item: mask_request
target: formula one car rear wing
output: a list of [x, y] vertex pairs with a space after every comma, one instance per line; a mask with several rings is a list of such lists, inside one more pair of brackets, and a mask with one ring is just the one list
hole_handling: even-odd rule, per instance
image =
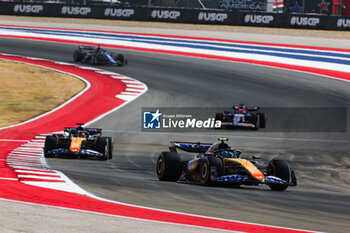
[[261, 108], [257, 107], [247, 107], [245, 108], [249, 111], [257, 111]]
[[93, 50], [97, 48], [93, 46], [89, 46], [80, 45], [78, 46], [80, 49], [89, 50]]
[[[100, 134], [101, 137], [102, 133], [102, 129], [98, 128], [83, 128], [85, 129], [80, 131], [84, 131], [90, 134], [91, 135], [95, 135]], [[64, 132], [66, 132], [70, 134], [74, 133], [78, 131], [78, 129], [76, 128], [65, 127], [64, 130]]]
[[210, 147], [213, 144], [209, 143], [191, 142], [177, 142], [171, 141], [171, 146], [169, 147], [170, 151], [175, 152], [176, 152], [176, 149], [179, 149], [187, 152], [196, 153], [203, 153], [207, 151]]

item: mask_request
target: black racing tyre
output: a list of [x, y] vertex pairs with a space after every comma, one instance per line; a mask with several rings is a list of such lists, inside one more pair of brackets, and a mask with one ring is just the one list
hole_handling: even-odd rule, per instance
[[89, 59], [89, 62], [87, 62], [91, 65], [96, 65], [97, 63], [97, 59], [95, 55], [91, 55]]
[[162, 152], [159, 156], [157, 162], [156, 169], [159, 180], [164, 181], [177, 181], [179, 178], [182, 172], [182, 167], [181, 158], [179, 154], [175, 152]]
[[283, 191], [287, 189], [288, 187], [289, 181], [290, 183], [291, 171], [289, 165], [286, 161], [277, 159], [276, 160], [275, 158], [270, 161], [268, 169], [268, 175], [272, 175], [282, 179], [286, 181], [288, 183], [286, 184], [269, 184], [271, 190], [276, 191]]
[[[216, 113], [215, 117], [215, 121], [219, 121], [223, 122], [224, 115], [222, 114], [224, 113]], [[222, 127], [223, 126], [219, 127], [222, 128]], [[218, 128], [217, 128], [215, 129], [220, 129]]]
[[57, 148], [57, 137], [53, 135], [48, 135], [50, 136], [46, 136], [45, 140], [44, 149], [44, 155], [47, 159], [48, 158], [54, 157], [54, 155], [50, 154], [47, 153], [52, 150]]
[[66, 137], [62, 134], [56, 134], [54, 135], [58, 137], [58, 141], [61, 137], [62, 138]]
[[73, 53], [73, 58], [74, 62], [78, 62], [82, 61], [82, 60], [84, 56], [83, 54], [78, 51], [80, 50], [75, 50]]
[[224, 168], [222, 159], [218, 158], [219, 157], [210, 156], [208, 157], [209, 161], [211, 167], [215, 167], [216, 169], [215, 168], [216, 173], [216, 177], [220, 177], [224, 175]]
[[115, 58], [116, 64], [118, 66], [122, 66], [127, 65], [127, 60], [126, 56], [122, 54], [118, 54]]
[[[214, 183], [218, 177], [224, 176], [223, 175], [224, 170], [222, 161], [220, 158], [212, 156], [209, 156], [202, 160], [202, 161], [200, 165], [200, 183], [204, 185], [210, 185]], [[211, 175], [214, 175], [214, 180], [210, 179], [212, 178]]]
[[113, 138], [111, 137], [104, 137], [107, 138], [109, 147], [108, 150], [109, 154], [108, 152], [108, 159], [112, 159], [113, 155]]
[[110, 146], [109, 145], [109, 141], [107, 137], [99, 137], [96, 143], [96, 148], [98, 152], [102, 153], [102, 156], [97, 156], [97, 159], [100, 160], [107, 160], [109, 156], [109, 150]]
[[266, 123], [267, 117], [265, 113], [258, 113], [259, 117], [259, 127], [262, 128], [266, 128]]
[[252, 129], [253, 130], [258, 130], [260, 127], [260, 120], [259, 120], [260, 118], [258, 114], [253, 114], [251, 117], [251, 123], [255, 125], [254, 126]]
[[201, 162], [199, 170], [199, 180], [200, 184], [205, 185], [209, 185], [211, 184], [210, 175], [211, 177], [211, 172], [209, 160], [206, 156]]
[[224, 175], [224, 171], [223, 160], [217, 157], [213, 156], [208, 156], [210, 166], [211, 170], [214, 168], [215, 168], [214, 171], [215, 173], [213, 174], [217, 177], [216, 178], [220, 177]]
[[223, 113], [216, 113], [215, 118], [215, 120], [223, 121], [224, 115], [223, 117]]
[[290, 185], [297, 186], [297, 181], [296, 176], [294, 170], [291, 170], [291, 176]]

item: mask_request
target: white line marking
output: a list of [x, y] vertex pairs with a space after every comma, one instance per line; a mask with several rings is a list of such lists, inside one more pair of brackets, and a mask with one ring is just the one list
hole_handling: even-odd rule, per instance
[[107, 75], [118, 75], [116, 73], [108, 71], [97, 71], [96, 73]]
[[123, 91], [128, 91], [141, 92], [145, 90], [141, 89], [129, 88], [128, 88], [127, 88]]
[[135, 84], [143, 85], [141, 84], [137, 81], [135, 81], [129, 80], [131, 81], [127, 80], [120, 80], [124, 83], [128, 83]]
[[12, 162], [19, 161], [37, 161], [41, 158], [37, 157], [32, 157], [16, 156], [12, 156], [6, 160], [10, 162], [14, 161]]
[[27, 156], [38, 157], [36, 156], [40, 157], [42, 153], [37, 153], [23, 152], [18, 152], [14, 151], [9, 154], [10, 155], [23, 155]]
[[[29, 140], [23, 140], [9, 139], [0, 139], [0, 141], [13, 142], [29, 142]], [[0, 129], [2, 129], [1, 127]]]
[[117, 95], [116, 97], [121, 99], [125, 101], [130, 101], [138, 97], [134, 95]]
[[61, 181], [64, 180], [59, 177], [60, 176], [56, 177], [42, 176], [28, 175], [22, 175], [18, 174], [17, 176], [20, 178], [31, 178], [41, 180], [39, 179], [48, 180], [52, 180]]
[[40, 168], [28, 167], [29, 166], [15, 165], [14, 166], [10, 166], [14, 169], [21, 169], [37, 171], [46, 171], [44, 167]]
[[[40, 142], [44, 143], [45, 141], [45, 139], [34, 139], [31, 141], [36, 142]], [[44, 138], [45, 138], [45, 137], [44, 136]]]
[[52, 172], [48, 172], [40, 171], [42, 172], [36, 171], [20, 170], [19, 169], [14, 171], [19, 174], [22, 173], [20, 174], [28, 173], [35, 174], [50, 175], [57, 175], [57, 174]]
[[102, 70], [97, 68], [85, 66], [77, 66], [78, 68], [86, 70], [98, 71], [102, 71]]
[[130, 88], [134, 87], [135, 88], [141, 88], [138, 90], [143, 90], [142, 86], [140, 85], [138, 85], [126, 84], [126, 87]]
[[[0, 177], [1, 180], [13, 180], [18, 181], [18, 178], [12, 178]], [[0, 199], [1, 199], [1, 198], [0, 197]]]

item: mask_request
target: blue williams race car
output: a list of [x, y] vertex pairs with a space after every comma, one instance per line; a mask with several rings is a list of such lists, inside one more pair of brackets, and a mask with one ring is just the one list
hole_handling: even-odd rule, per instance
[[73, 55], [73, 59], [75, 62], [79, 62], [88, 64], [93, 65], [108, 65], [123, 66], [127, 65], [127, 59], [125, 55], [121, 54], [114, 55], [113, 53], [110, 53], [103, 49], [99, 46], [95, 47], [91, 46], [80, 46], [74, 51]]
[[221, 127], [224, 128], [249, 128], [254, 130], [258, 130], [260, 128], [265, 128], [266, 126], [266, 114], [261, 112], [259, 112], [259, 107], [247, 107], [243, 104], [241, 104], [233, 106], [231, 111], [226, 111], [218, 113], [216, 113], [215, 120], [217, 121], [221, 121]]
[[[230, 184], [235, 186], [246, 185], [255, 185], [264, 184], [269, 186], [271, 190], [278, 191], [286, 190], [290, 186], [297, 186], [297, 181], [294, 172], [286, 161], [276, 158], [274, 158], [266, 164], [261, 164], [259, 156], [254, 156], [250, 159], [241, 157], [241, 151], [230, 147], [225, 142], [228, 138], [219, 138], [219, 142], [213, 144], [194, 142], [171, 142], [170, 151], [162, 152], [159, 156], [157, 161], [156, 170], [159, 180], [164, 181], [187, 181], [197, 183], [204, 185], [210, 185], [215, 183]], [[177, 151], [178, 149], [186, 152], [197, 153], [191, 160], [184, 160]]]

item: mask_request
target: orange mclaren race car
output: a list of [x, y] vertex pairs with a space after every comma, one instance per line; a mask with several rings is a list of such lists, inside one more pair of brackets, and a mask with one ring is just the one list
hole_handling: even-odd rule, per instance
[[64, 128], [64, 134], [55, 134], [46, 136], [44, 148], [44, 156], [48, 158], [50, 157], [54, 157], [57, 155], [66, 155], [77, 158], [80, 157], [94, 157], [99, 160], [103, 160], [112, 159], [113, 145], [113, 139], [110, 137], [102, 137], [102, 129], [94, 128], [84, 128], [82, 123], [78, 123], [78, 127], [74, 128], [69, 128], [71, 127]]
[[[241, 151], [237, 149], [231, 149], [225, 142], [228, 138], [219, 138], [220, 142], [214, 144], [186, 142], [171, 142], [170, 152], [161, 152], [158, 158], [156, 168], [159, 180], [164, 181], [178, 181], [178, 180], [195, 182], [205, 185], [216, 183], [230, 183], [236, 186], [245, 185], [252, 185], [267, 184], [272, 190], [281, 191], [285, 190], [290, 186], [296, 186], [297, 183], [294, 171], [290, 169], [290, 167], [286, 161], [275, 158], [270, 161], [267, 165], [260, 165], [259, 158], [255, 157], [249, 160], [241, 158]], [[180, 149], [187, 152], [198, 153], [191, 161], [182, 161], [176, 149]]]

